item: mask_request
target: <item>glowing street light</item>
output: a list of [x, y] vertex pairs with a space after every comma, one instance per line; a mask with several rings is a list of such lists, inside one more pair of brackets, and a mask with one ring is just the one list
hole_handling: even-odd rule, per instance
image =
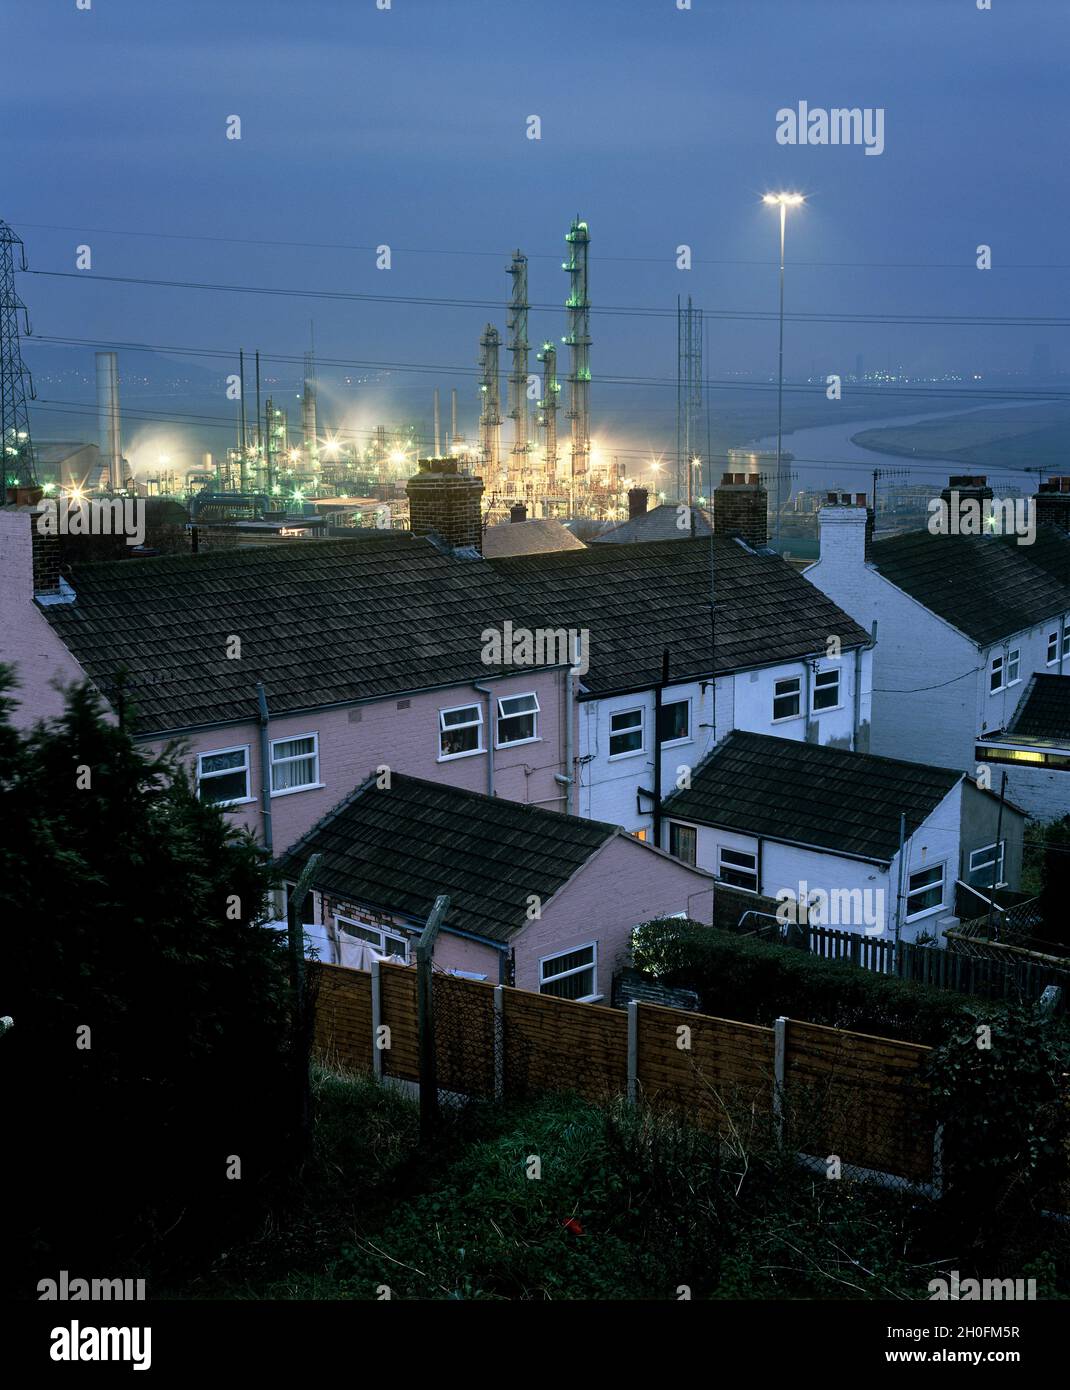
[[765, 194], [763, 198], [764, 205], [780, 207], [779, 269], [779, 341], [778, 364], [778, 409], [776, 471], [775, 539], [779, 543], [780, 537], [782, 494], [782, 413], [783, 367], [784, 301], [786, 215], [789, 207], [797, 207], [805, 202], [804, 194], [782, 192]]

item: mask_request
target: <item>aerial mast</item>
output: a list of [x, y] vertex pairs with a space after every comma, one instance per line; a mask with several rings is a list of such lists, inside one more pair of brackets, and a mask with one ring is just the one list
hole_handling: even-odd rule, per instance
[[15, 292], [15, 247], [19, 250], [19, 269], [27, 269], [23, 242], [5, 222], [0, 221], [0, 459], [3, 465], [3, 476], [0, 480], [0, 494], [6, 498], [13, 489], [36, 487], [37, 481], [28, 414], [26, 384], [29, 380], [29, 399], [35, 399], [32, 380], [22, 361], [17, 314], [22, 310], [27, 336], [30, 331], [27, 311]]

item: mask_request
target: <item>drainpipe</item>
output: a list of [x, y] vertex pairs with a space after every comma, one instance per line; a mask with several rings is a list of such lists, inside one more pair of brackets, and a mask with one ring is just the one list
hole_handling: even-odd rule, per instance
[[493, 715], [493, 690], [489, 687], [473, 681], [473, 688], [478, 692], [486, 696], [487, 718], [488, 757], [487, 770], [487, 795], [491, 797], [495, 795], [494, 763], [495, 721]]
[[[895, 933], [895, 944], [897, 949], [900, 944], [903, 919], [903, 888], [904, 880], [906, 832], [905, 826], [906, 822], [905, 812], [901, 812], [900, 823], [898, 860], [898, 874]], [[899, 963], [897, 950], [896, 955], [896, 963], [898, 968]]]
[[669, 678], [669, 649], [663, 650], [661, 681], [655, 688], [654, 729], [653, 842], [656, 848], [662, 848], [661, 841], [662, 817], [661, 811], [662, 799], [662, 759], [661, 716], [664, 690]]
[[269, 712], [265, 689], [262, 681], [258, 681], [256, 686], [259, 717], [260, 773], [264, 844], [269, 854], [273, 854], [272, 816], [270, 798]]
[[[555, 774], [555, 781], [565, 788], [566, 814], [576, 814], [574, 803], [575, 799], [574, 733], [573, 726], [575, 704], [572, 667], [567, 667], [564, 672], [565, 688], [565, 719], [566, 723], [565, 742], [565, 774]], [[580, 652], [573, 654], [578, 659]]]
[[861, 688], [863, 664], [863, 648], [860, 646], [855, 649], [854, 673], [852, 751], [860, 751]]

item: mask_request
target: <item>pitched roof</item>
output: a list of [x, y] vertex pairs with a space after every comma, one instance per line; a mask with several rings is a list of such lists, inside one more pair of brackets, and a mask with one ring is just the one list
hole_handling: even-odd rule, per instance
[[[490, 565], [523, 593], [527, 622], [589, 630], [590, 671], [582, 678], [585, 689], [594, 694], [643, 689], [660, 680], [663, 650], [669, 648], [672, 679], [708, 676], [713, 665], [718, 673], [824, 652], [830, 635], [837, 635], [845, 648], [867, 643], [870, 636], [832, 601], [780, 557], [750, 551], [732, 538], [708, 538], [692, 540], [590, 546], [581, 551], [491, 560]], [[715, 595], [714, 632], [715, 660], [711, 663], [711, 570]]]
[[[692, 534], [690, 525], [680, 528], [681, 508], [674, 504], [661, 504], [638, 516], [611, 527], [592, 538], [592, 543], [619, 543], [691, 540]], [[710, 514], [702, 508], [696, 507], [689, 512], [694, 518], [695, 534], [708, 536], [712, 529]]]
[[1062, 744], [1070, 744], [1070, 675], [1045, 674], [1032, 675], [1012, 719], [1005, 732], [993, 736], [1000, 741], [1015, 738]]
[[981, 646], [1029, 628], [1070, 607], [1070, 535], [1053, 527], [1038, 527], [1034, 544], [1018, 544], [1014, 536], [933, 535], [926, 530], [911, 531], [873, 542], [870, 558], [879, 573]]
[[491, 526], [483, 533], [482, 552], [488, 558], [555, 551], [584, 549], [584, 543], [555, 518], [539, 518], [516, 523], [504, 522]]
[[835, 748], [735, 730], [726, 737], [693, 774], [691, 787], [676, 792], [665, 802], [666, 815], [880, 862], [889, 862], [898, 849], [901, 812], [906, 812], [906, 834], [911, 834], [964, 776], [956, 771]]
[[[264, 680], [272, 715], [483, 678], [494, 670], [481, 660], [481, 630], [517, 616], [518, 601], [505, 579], [488, 564], [445, 554], [428, 540], [401, 533], [85, 565], [72, 571], [76, 602], [41, 610], [94, 681], [113, 699], [115, 673], [125, 666], [139, 734], [255, 718], [257, 678]], [[241, 638], [241, 660], [226, 657], [231, 637]]]
[[402, 913], [421, 922], [430, 912], [436, 896], [445, 892], [452, 902], [445, 921], [449, 926], [502, 943], [526, 923], [530, 894], [546, 902], [606, 842], [620, 832], [615, 826], [394, 773], [389, 789], [379, 789], [374, 780], [363, 785], [286, 852], [279, 861], [284, 874], [298, 875], [312, 852], [323, 855], [313, 886], [351, 901]]

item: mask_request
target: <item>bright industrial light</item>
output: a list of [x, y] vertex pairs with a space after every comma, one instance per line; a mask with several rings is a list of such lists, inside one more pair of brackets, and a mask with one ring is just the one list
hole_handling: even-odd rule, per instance
[[396, 449], [390, 453], [390, 461], [396, 464], [400, 464], [405, 462], [407, 457], [406, 453], [402, 450]]
[[783, 192], [775, 194], [767, 194], [763, 196], [763, 202], [767, 205], [773, 205], [796, 206], [802, 204], [805, 200], [805, 196], [797, 193], [792, 193]]
[[291, 463], [297, 463], [300, 459], [300, 451], [295, 448], [289, 450], [289, 459]]

